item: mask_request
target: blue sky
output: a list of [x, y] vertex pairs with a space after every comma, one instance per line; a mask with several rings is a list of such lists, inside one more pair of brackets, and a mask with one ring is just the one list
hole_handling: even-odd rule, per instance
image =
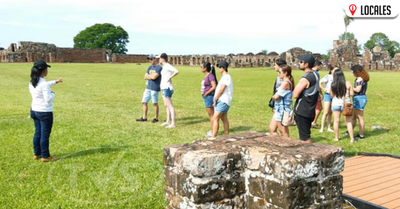
[[[195, 1], [175, 0], [166, 1], [108, 0], [89, 1], [81, 0], [36, 0], [0, 0], [0, 46], [7, 47], [11, 43], [15, 43], [19, 41], [32, 41], [52, 43], [60, 47], [73, 47], [73, 37], [86, 28], [97, 23], [110, 23], [121, 26], [128, 32], [130, 42], [127, 46], [128, 54], [144, 54], [165, 52], [169, 54], [201, 54], [257, 53], [264, 49], [281, 53], [293, 47], [299, 47], [317, 53], [325, 53], [332, 48], [334, 39], [344, 32], [343, 9], [347, 9], [349, 5], [358, 1], [318, 1], [314, 0], [306, 1], [271, 1], [249, 0], [244, 1], [210, 0]], [[400, 41], [400, 34], [397, 29], [400, 24], [400, 18], [393, 19], [357, 19], [348, 26], [348, 32], [353, 32], [361, 44], [365, 43], [374, 32], [383, 32], [392, 40]], [[372, 4], [383, 4], [382, 1], [368, 1]], [[391, 0], [383, 2], [395, 5], [396, 1]]]

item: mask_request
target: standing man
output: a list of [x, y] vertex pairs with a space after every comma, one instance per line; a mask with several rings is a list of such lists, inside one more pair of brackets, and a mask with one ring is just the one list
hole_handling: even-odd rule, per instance
[[304, 71], [305, 73], [300, 80], [296, 86], [293, 92], [293, 96], [296, 100], [294, 111], [295, 113], [295, 118], [297, 125], [299, 133], [300, 140], [304, 141], [308, 143], [312, 143], [311, 136], [311, 124], [314, 119], [315, 115], [315, 109], [319, 95], [319, 80], [317, 75], [312, 69], [315, 62], [315, 58], [310, 54], [306, 54], [298, 57], [300, 64], [300, 69]]
[[[317, 125], [318, 127], [317, 121], [322, 110], [322, 100], [323, 94], [322, 96], [321, 90], [320, 92], [317, 103], [315, 110], [315, 117], [313, 123], [312, 121], [312, 126], [313, 128], [317, 128]], [[322, 66], [322, 62], [317, 60], [315, 63], [314, 67], [312, 68], [313, 70], [317, 75], [319, 80], [320, 80], [320, 75], [318, 71], [320, 70]]]
[[155, 117], [152, 121], [152, 123], [154, 123], [158, 122], [159, 107], [158, 104], [158, 98], [160, 90], [161, 74], [162, 68], [158, 63], [158, 57], [157, 59], [153, 54], [149, 55], [147, 59], [150, 60], [151, 65], [149, 67], [144, 77], [146, 81], [147, 87], [144, 92], [143, 95], [142, 102], [143, 112], [143, 116], [135, 121], [142, 122], [147, 121], [148, 102], [149, 102], [151, 97], [151, 99], [155, 110]]

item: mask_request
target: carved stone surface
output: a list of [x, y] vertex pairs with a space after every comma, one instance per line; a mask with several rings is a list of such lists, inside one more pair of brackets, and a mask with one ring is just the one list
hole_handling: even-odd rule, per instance
[[221, 136], [214, 140], [197, 140], [189, 144], [171, 145], [164, 148], [164, 167], [166, 199], [169, 203], [166, 208], [275, 208], [341, 208], [342, 180], [340, 173], [344, 167], [343, 151], [340, 147], [318, 144], [308, 144], [301, 141], [273, 136], [267, 136], [263, 133], [253, 132], [248, 132], [234, 135]]

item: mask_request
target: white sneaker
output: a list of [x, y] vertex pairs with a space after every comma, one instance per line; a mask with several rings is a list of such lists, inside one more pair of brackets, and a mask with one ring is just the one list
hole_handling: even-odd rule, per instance
[[177, 126], [173, 125], [169, 125], [164, 128], [170, 129], [168, 128], [175, 128]]
[[323, 133], [323, 129], [321, 129], [320, 128], [319, 133]]
[[326, 130], [329, 132], [333, 132], [335, 131], [329, 128]]
[[212, 137], [212, 131], [208, 131], [206, 135], [204, 136], [207, 137]]
[[161, 126], [171, 125], [167, 122], [165, 122], [160, 125]]

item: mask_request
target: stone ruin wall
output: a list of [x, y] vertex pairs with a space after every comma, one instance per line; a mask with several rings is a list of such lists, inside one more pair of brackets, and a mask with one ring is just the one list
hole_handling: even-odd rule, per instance
[[164, 148], [164, 161], [165, 195], [168, 202], [166, 209], [195, 209], [218, 208], [254, 209], [263, 208], [342, 208], [342, 199], [343, 177], [339, 174], [344, 168], [344, 161], [343, 150], [337, 146], [318, 144], [310, 144], [297, 140], [275, 136], [266, 136], [265, 133], [248, 132], [234, 135], [218, 137], [214, 140], [197, 140], [189, 144], [171, 145]]
[[[17, 44], [13, 43], [6, 49], [0, 50], [0, 62], [33, 62], [39, 59], [43, 59], [47, 62], [103, 63], [111, 62], [118, 63], [148, 63], [147, 55], [135, 54], [113, 54], [111, 50], [103, 49], [60, 48], [53, 44], [34, 42], [26, 42], [22, 41]], [[207, 61], [215, 64], [222, 60], [229, 62], [231, 68], [256, 67], [271, 67], [278, 58], [285, 59], [292, 68], [299, 68], [299, 63], [297, 56], [305, 54], [306, 50], [298, 47], [294, 47], [280, 54], [273, 52], [266, 54], [259, 53], [235, 54], [222, 55], [218, 54], [192, 55], [169, 55], [169, 62], [173, 65], [180, 65], [199, 66], [202, 62]], [[390, 53], [377, 45], [372, 51], [365, 48], [363, 55], [357, 55], [357, 42], [353, 40], [340, 41], [336, 40], [333, 43], [333, 48], [330, 53], [330, 63], [338, 65], [344, 70], [350, 70], [354, 64], [359, 64], [370, 70], [400, 70], [400, 52], [391, 58]], [[313, 54], [317, 60], [324, 61], [321, 54]]]
[[357, 54], [357, 41], [353, 40], [346, 40], [342, 41], [334, 40], [333, 43], [333, 48], [330, 53], [330, 58], [329, 62], [335, 65], [339, 65], [341, 69], [346, 70], [350, 70], [353, 65], [357, 64], [362, 65], [365, 69], [369, 70], [378, 71], [387, 71], [400, 70], [400, 53], [398, 53], [392, 58], [387, 50], [383, 50], [380, 46], [375, 46], [372, 51], [367, 48], [364, 48], [364, 54], [360, 55]]

